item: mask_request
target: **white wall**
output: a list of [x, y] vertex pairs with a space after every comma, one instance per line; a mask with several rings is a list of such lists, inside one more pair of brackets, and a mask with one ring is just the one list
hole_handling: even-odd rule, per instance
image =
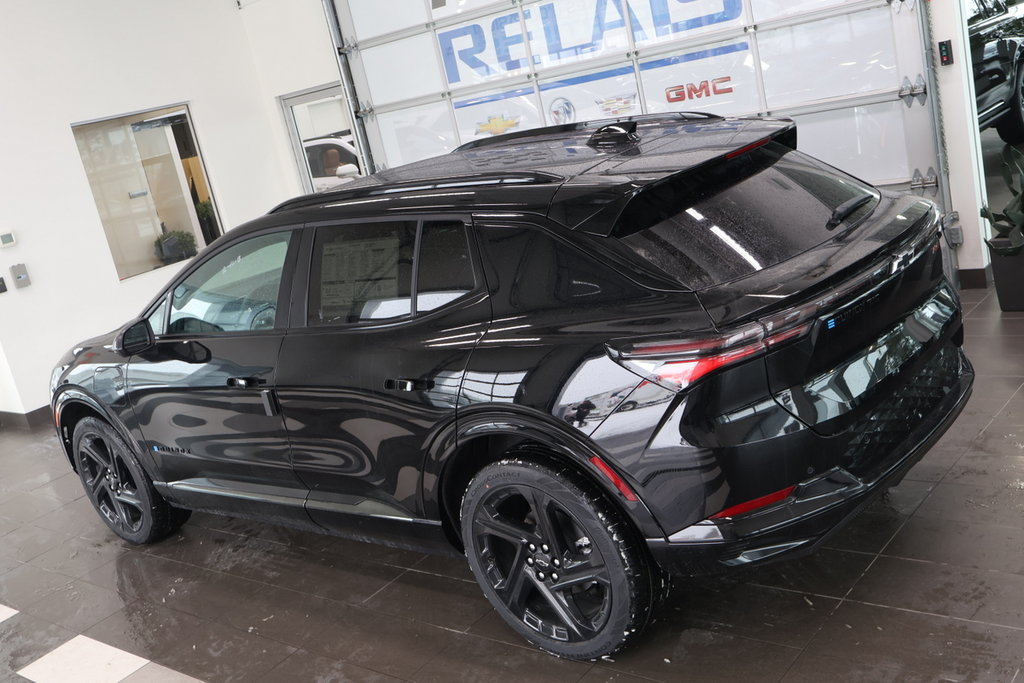
[[14, 379], [10, 372], [2, 347], [0, 347], [0, 412], [20, 413], [24, 412], [14, 381]]
[[952, 206], [959, 214], [964, 233], [964, 243], [957, 253], [958, 267], [963, 270], [984, 268], [989, 264], [988, 252], [984, 242], [988, 234], [988, 224], [980, 216], [980, 209], [988, 202], [977, 121], [977, 113], [965, 14], [961, 3], [929, 3], [933, 42], [951, 39], [954, 59], [954, 65], [936, 67], [936, 78], [940, 93], [939, 105], [942, 115], [949, 170], [948, 174]]
[[[119, 282], [72, 133], [71, 124], [187, 102], [223, 224], [228, 228], [257, 216], [301, 189], [276, 95], [337, 80], [332, 51], [319, 0], [260, 0], [240, 10], [234, 0], [104, 0], [43, 2], [0, 0], [0, 90], [4, 99], [0, 112], [0, 232], [15, 231], [19, 243], [0, 252], [0, 271], [10, 288], [0, 299], [0, 391], [0, 410], [30, 411], [48, 404], [48, 373], [59, 356], [79, 340], [110, 330], [134, 316], [182, 264], [170, 266]], [[33, 285], [20, 291], [12, 288], [8, 268], [15, 263], [26, 263]], [[4, 376], [11, 376], [18, 400], [8, 401]]]

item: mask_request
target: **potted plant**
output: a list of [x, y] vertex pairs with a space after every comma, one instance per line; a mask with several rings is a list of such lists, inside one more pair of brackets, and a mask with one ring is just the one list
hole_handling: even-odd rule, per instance
[[217, 218], [211, 200], [206, 200], [195, 204], [196, 213], [200, 224], [202, 233], [207, 243], [212, 242], [220, 233]]
[[1004, 180], [1013, 197], [1000, 214], [993, 212], [987, 207], [982, 208], [981, 215], [991, 223], [995, 236], [986, 241], [990, 251], [993, 276], [1000, 307], [1003, 311], [1024, 311], [1024, 255], [1024, 231], [1024, 154], [1007, 143], [1002, 152], [1002, 172]]
[[191, 233], [178, 230], [163, 232], [156, 240], [154, 244], [157, 256], [165, 265], [189, 258], [197, 254], [195, 237]]

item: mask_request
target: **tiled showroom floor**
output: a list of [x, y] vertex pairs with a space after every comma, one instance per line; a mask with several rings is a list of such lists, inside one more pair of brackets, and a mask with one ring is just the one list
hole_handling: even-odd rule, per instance
[[109, 533], [90, 507], [49, 429], [0, 433], [0, 680], [23, 680], [16, 672], [39, 681], [131, 680], [135, 681], [224, 680], [481, 681], [677, 681], [681, 680], [838, 681], [1024, 680], [1024, 390], [1024, 314], [1000, 314], [993, 293], [974, 289], [964, 293], [968, 351], [979, 372], [973, 398], [956, 425], [904, 481], [812, 557], [728, 578], [682, 582], [637, 646], [606, 661], [579, 663], [558, 660], [529, 648], [501, 623], [472, 581], [464, 561], [388, 549], [198, 513], [179, 534], [147, 549], [128, 546]]

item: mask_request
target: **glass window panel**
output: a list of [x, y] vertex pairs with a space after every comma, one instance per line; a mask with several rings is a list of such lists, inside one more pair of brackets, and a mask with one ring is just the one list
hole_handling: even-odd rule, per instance
[[473, 290], [475, 286], [474, 274], [467, 239], [465, 227], [461, 222], [441, 223], [424, 223], [419, 256], [416, 311], [421, 312], [433, 310], [459, 298]]
[[695, 51], [647, 60], [640, 63], [640, 72], [648, 111], [652, 113], [674, 111], [705, 111], [722, 115], [756, 112], [760, 109], [752, 52], [748, 40], [741, 40], [709, 46]]
[[860, 0], [750, 0], [752, 14], [755, 22], [760, 22], [797, 15], [805, 12], [826, 9], [834, 6], [848, 4]]
[[[355, 145], [348, 113], [340, 88], [332, 88], [333, 94], [327, 94], [321, 98], [291, 104], [289, 100], [284, 100], [289, 104], [297, 136], [302, 146], [302, 164], [307, 173], [314, 191], [319, 192], [335, 189], [353, 179], [361, 171], [359, 157]], [[306, 100], [309, 95], [294, 99]]]
[[163, 335], [166, 318], [167, 306], [167, 301], [165, 297], [161, 302], [148, 317], [148, 319], [151, 329], [155, 335]]
[[[780, 263], [833, 237], [829, 223], [835, 209], [850, 199], [867, 194], [873, 198], [846, 219], [854, 221], [874, 209], [878, 199], [870, 187], [814, 159], [774, 142], [731, 161], [710, 166], [696, 180], [684, 174], [672, 184], [639, 196], [635, 210], [621, 221], [613, 234], [635, 254], [688, 287], [696, 289], [716, 285]], [[651, 227], [650, 223], [660, 215], [666, 218]]]
[[475, 139], [542, 126], [542, 118], [537, 108], [537, 101], [532, 87], [453, 101], [460, 139], [465, 142]]
[[172, 294], [168, 332], [188, 334], [253, 331], [272, 329], [275, 324], [279, 291], [289, 241], [292, 233], [288, 231], [254, 237], [221, 251], [207, 260], [174, 289]]
[[905, 106], [901, 101], [897, 101], [794, 117], [798, 124], [800, 149], [854, 175], [874, 183], [885, 181], [904, 180], [912, 175], [907, 154], [904, 114]]
[[401, 317], [411, 314], [411, 289], [413, 254], [416, 234], [416, 222], [389, 222], [358, 225], [342, 225], [317, 229], [309, 291], [308, 321], [310, 325], [344, 324]]
[[432, 94], [436, 95], [445, 89], [443, 80], [436, 60], [432, 33], [424, 33], [413, 37], [387, 43], [376, 47], [359, 50], [354, 56], [362, 63], [373, 104], [377, 106]]
[[540, 90], [546, 124], [555, 125], [601, 118], [634, 115], [642, 113], [634, 70], [631, 65], [617, 68], [571, 76], [540, 82]]
[[[513, 8], [493, 15], [437, 30], [436, 37], [440, 51], [445, 78], [452, 88], [488, 82], [524, 73], [529, 70], [524, 31], [518, 11]], [[434, 92], [444, 89], [437, 87]]]
[[[381, 0], [343, 0], [348, 7], [354, 24], [355, 33], [358, 39], [364, 41], [370, 38], [419, 25], [427, 24], [430, 20], [423, 0], [400, 0], [401, 11], [389, 11], [394, 8], [390, 7], [383, 12]], [[335, 0], [339, 16], [346, 16], [339, 0]]]
[[186, 108], [173, 107], [73, 127], [73, 132], [119, 278], [123, 279], [194, 256], [200, 247], [216, 239], [221, 232], [205, 172]]
[[629, 42], [627, 22], [621, 11], [621, 3], [602, 0], [559, 0], [559, 2], [538, 2], [524, 7], [524, 14], [535, 64], [544, 68], [602, 57], [614, 52], [621, 53], [629, 49]]
[[436, 103], [377, 115], [375, 119], [383, 146], [387, 165], [393, 167], [448, 152], [458, 146], [457, 135], [452, 123], [450, 108], [447, 103]]
[[629, 0], [628, 4], [633, 28], [635, 45], [639, 48], [669, 41], [689, 38], [724, 29], [743, 27], [744, 23], [743, 0]]
[[[480, 9], [489, 5], [506, 4], [495, 0], [430, 0], [431, 8], [431, 14], [434, 20], [444, 19], [450, 17]], [[380, 0], [369, 0], [378, 2]]]
[[757, 36], [768, 108], [772, 109], [840, 96], [898, 87], [900, 74], [896, 66], [896, 54], [892, 28], [891, 11], [888, 7], [839, 16], [799, 25], [760, 32]]

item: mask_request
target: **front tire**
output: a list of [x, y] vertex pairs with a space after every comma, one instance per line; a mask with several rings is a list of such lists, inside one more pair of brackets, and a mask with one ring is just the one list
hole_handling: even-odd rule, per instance
[[1001, 139], [1008, 144], [1015, 144], [1024, 142], [1024, 63], [1016, 64], [1016, 71], [1014, 83], [1014, 90], [1011, 95], [1010, 110], [996, 124], [997, 131]]
[[136, 544], [146, 544], [161, 539], [179, 528], [189, 517], [190, 511], [173, 507], [161, 497], [125, 442], [110, 425], [96, 418], [83, 418], [75, 428], [73, 446], [76, 467], [88, 498], [108, 527], [123, 539]]
[[514, 630], [537, 646], [560, 657], [585, 660], [612, 654], [641, 632], [649, 618], [652, 606], [652, 573], [632, 530], [598, 489], [574, 471], [526, 459], [508, 459], [484, 467], [468, 485], [461, 508], [461, 529], [471, 570], [491, 604]]

